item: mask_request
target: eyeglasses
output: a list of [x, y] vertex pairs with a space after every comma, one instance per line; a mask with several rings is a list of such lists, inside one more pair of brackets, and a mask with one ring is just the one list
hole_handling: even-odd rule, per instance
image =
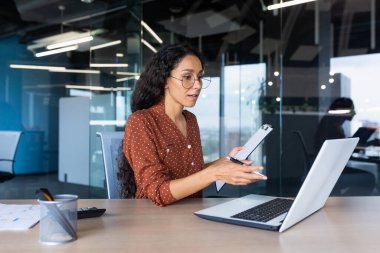
[[189, 89], [192, 88], [195, 83], [195, 81], [199, 81], [199, 82], [201, 85], [202, 89], [206, 89], [210, 85], [211, 81], [211, 77], [208, 77], [202, 76], [197, 79], [192, 75], [185, 75], [180, 79], [176, 77], [172, 76], [169, 77], [171, 77], [180, 81], [181, 81], [182, 85], [185, 89]]

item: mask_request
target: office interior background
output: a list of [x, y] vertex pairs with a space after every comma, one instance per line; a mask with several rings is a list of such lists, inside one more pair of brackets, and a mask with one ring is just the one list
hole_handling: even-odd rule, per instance
[[[322, 119], [329, 114], [330, 105], [340, 97], [351, 98], [355, 107], [355, 115], [341, 122], [345, 134], [348, 138], [360, 127], [377, 128], [367, 142], [372, 143], [359, 151], [365, 155], [370, 148], [378, 151], [380, 116], [379, 84], [380, 41], [380, 2], [375, 0], [319, 0], [275, 10], [267, 10], [267, 6], [282, 1], [276, 0], [215, 0], [211, 1], [191, 0], [145, 0], [141, 1], [105, 0], [8, 0], [0, 2], [0, 131], [18, 130], [23, 132], [16, 154], [13, 179], [0, 184], [0, 198], [31, 198], [36, 187], [52, 187], [54, 193], [76, 193], [85, 198], [106, 198], [105, 175], [100, 141], [95, 132], [123, 131], [127, 119], [130, 114], [130, 97], [145, 63], [163, 45], [179, 42], [188, 42], [204, 55], [206, 75], [212, 78], [211, 86], [202, 91], [195, 108], [188, 108], [197, 115], [200, 128], [205, 163], [227, 154], [232, 147], [243, 144], [265, 123], [273, 125], [274, 130], [250, 157], [257, 164], [262, 164], [269, 180], [245, 186], [226, 185], [219, 194], [213, 185], [204, 190], [204, 196], [236, 197], [252, 193], [295, 197], [319, 148], [316, 144], [316, 135]], [[357, 173], [343, 173], [333, 194], [337, 196], [346, 195], [378, 195], [378, 163], [363, 159], [347, 164]], [[333, 117], [346, 117], [338, 114]]]

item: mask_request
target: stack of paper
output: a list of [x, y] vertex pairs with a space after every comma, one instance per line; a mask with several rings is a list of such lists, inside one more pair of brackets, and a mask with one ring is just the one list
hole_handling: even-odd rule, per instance
[[40, 215], [40, 209], [39, 205], [27, 205], [5, 204], [0, 204], [0, 230], [25, 230], [30, 228], [34, 226], [39, 221]]

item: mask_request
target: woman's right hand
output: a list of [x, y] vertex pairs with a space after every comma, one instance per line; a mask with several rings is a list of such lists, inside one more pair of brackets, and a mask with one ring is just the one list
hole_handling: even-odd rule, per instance
[[227, 183], [235, 185], [245, 185], [261, 180], [266, 180], [267, 178], [266, 176], [262, 176], [258, 174], [252, 172], [259, 172], [263, 170], [262, 166], [251, 166], [252, 161], [247, 160], [243, 160], [244, 165], [237, 164], [232, 162], [226, 157], [222, 157], [214, 162], [207, 168], [213, 174], [214, 181], [218, 180], [222, 180]]

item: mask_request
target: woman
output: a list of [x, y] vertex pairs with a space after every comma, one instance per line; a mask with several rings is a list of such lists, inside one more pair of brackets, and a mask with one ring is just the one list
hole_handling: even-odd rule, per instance
[[[130, 165], [126, 167], [122, 174], [128, 174], [135, 178], [137, 187], [136, 198], [150, 198], [156, 205], [164, 206], [186, 197], [201, 197], [201, 190], [219, 179], [234, 185], [244, 185], [267, 178], [251, 173], [263, 169], [259, 166], [245, 166], [230, 162], [226, 157], [221, 158], [206, 166], [203, 160], [199, 129], [196, 118], [193, 114], [182, 108], [195, 106], [202, 87], [208, 81], [203, 79], [204, 65], [198, 52], [185, 45], [177, 44], [164, 47], [154, 55], [143, 71], [132, 95], [131, 109], [133, 113], [128, 119], [125, 130], [124, 145], [124, 153]], [[231, 156], [235, 155], [242, 147], [236, 147], [230, 152]], [[124, 190], [131, 192], [128, 185], [124, 185]], [[251, 161], [246, 160], [244, 165], [251, 165]], [[131, 166], [134, 172], [129, 171]]]

